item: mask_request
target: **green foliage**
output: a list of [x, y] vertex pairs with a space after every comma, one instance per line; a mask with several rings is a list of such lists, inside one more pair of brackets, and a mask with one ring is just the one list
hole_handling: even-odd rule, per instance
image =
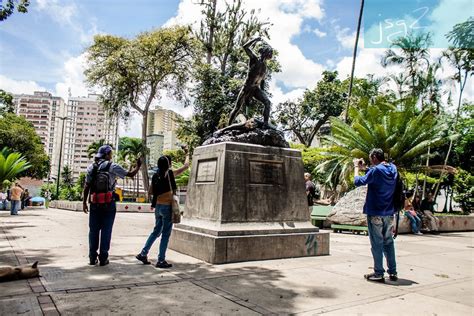
[[135, 163], [137, 159], [141, 156], [145, 156], [148, 151], [148, 150], [140, 138], [126, 137], [122, 137], [120, 141], [119, 147], [121, 147], [121, 152], [124, 158], [129, 162], [133, 164]]
[[[190, 168], [189, 168], [186, 170], [178, 176], [176, 177], [175, 178], [176, 185], [179, 187], [184, 187], [188, 185], [190, 173]], [[175, 170], [181, 168], [183, 165], [183, 163], [179, 162], [174, 162], [172, 159], [172, 169]]]
[[[213, 0], [199, 2], [204, 18], [199, 29], [195, 35], [200, 43], [201, 51], [204, 58], [194, 65], [193, 74], [196, 85], [190, 92], [194, 99], [194, 110], [193, 117], [189, 120], [180, 121], [180, 127], [177, 133], [180, 140], [188, 144], [191, 152], [216, 130], [225, 126], [230, 112], [246, 77], [247, 69], [246, 62], [248, 58], [241, 46], [256, 34], [268, 38], [269, 23], [260, 21], [257, 17], [257, 13], [253, 10], [249, 12], [242, 8], [242, 0], [226, 2], [222, 11], [217, 8], [217, 1]], [[248, 117], [259, 111], [260, 103], [256, 101], [251, 101], [246, 111]], [[268, 63], [269, 73], [279, 71], [279, 65], [274, 59]], [[278, 55], [275, 51], [274, 56]]]
[[182, 166], [184, 163], [187, 155], [184, 150], [180, 149], [176, 149], [174, 150], [164, 150], [163, 155], [170, 156], [173, 165], [173, 167], [175, 163], [179, 163]]
[[[349, 177], [353, 170], [352, 159], [357, 158], [368, 159], [368, 154], [372, 148], [381, 148], [387, 155], [386, 159], [393, 160], [398, 167], [406, 169], [419, 165], [422, 155], [426, 153], [429, 146], [433, 149], [442, 145], [449, 140], [444, 134], [448, 127], [441, 123], [430, 109], [426, 109], [420, 112], [416, 110], [415, 104], [407, 99], [398, 104], [394, 104], [378, 100], [373, 104], [361, 103], [358, 108], [351, 108], [349, 112], [352, 124], [348, 125], [336, 117], [331, 119], [331, 129], [332, 135], [325, 138], [329, 141], [330, 147], [326, 148], [324, 154], [327, 160], [319, 165], [317, 170], [325, 174], [325, 183], [331, 187], [340, 184], [347, 186]], [[457, 135], [450, 135], [454, 138]]]
[[22, 13], [26, 13], [28, 9], [30, 2], [29, 0], [5, 0], [5, 4], [0, 2], [0, 21], [2, 21], [6, 20], [9, 16], [13, 14], [16, 5], [17, 12]]
[[68, 165], [64, 166], [62, 171], [61, 173], [61, 177], [62, 185], [67, 188], [69, 189], [73, 187], [74, 183], [73, 181], [72, 172]]
[[320, 153], [324, 150], [322, 148], [308, 147], [302, 144], [291, 143], [290, 146], [291, 148], [300, 150], [302, 154], [302, 158], [305, 172], [311, 173], [313, 180], [320, 180], [320, 174], [316, 172], [316, 167], [326, 158]]
[[6, 147], [0, 152], [0, 190], [6, 181], [12, 182], [23, 172], [31, 167], [31, 166], [27, 161], [20, 153], [14, 152], [9, 152]]
[[[403, 180], [405, 185], [410, 189], [415, 187], [416, 185], [417, 174], [415, 173], [410, 172], [406, 171], [407, 172], [403, 172]], [[426, 178], [426, 183], [430, 185], [434, 185], [437, 181], [437, 179], [432, 177], [427, 176], [423, 174], [418, 174], [418, 185], [421, 185]]]
[[[431, 43], [431, 35], [428, 33], [412, 33], [407, 36], [399, 38], [393, 42], [392, 47], [396, 48], [396, 50], [390, 49], [385, 52], [385, 55], [382, 60], [382, 66], [397, 65], [404, 67], [405, 71], [403, 75], [407, 77], [406, 83], [412, 96], [420, 96], [423, 91], [423, 73], [426, 72], [430, 64], [429, 59], [429, 47]], [[404, 95], [399, 96], [404, 98]]]
[[453, 165], [458, 166], [465, 170], [467, 170], [472, 173], [474, 173], [474, 104], [465, 104], [461, 111], [460, 118], [457, 125], [456, 132], [460, 134], [459, 140], [456, 143], [454, 150]]
[[344, 90], [341, 82], [337, 77], [337, 71], [324, 71], [322, 80], [319, 81], [314, 90], [306, 90], [302, 98], [295, 102], [289, 101], [282, 103], [277, 106], [275, 111], [278, 123], [287, 131], [291, 131], [301, 143], [309, 147], [322, 125], [328, 121], [329, 117], [340, 115], [343, 109], [345, 98]]
[[56, 192], [56, 184], [52, 183], [45, 183], [41, 186], [39, 195], [50, 200], [55, 200], [57, 199]]
[[[105, 145], [105, 139], [101, 139], [99, 140], [94, 142], [88, 146], [87, 150], [89, 159], [93, 158], [97, 153], [100, 147], [104, 145]], [[114, 148], [111, 144], [107, 144], [109, 145], [113, 148]]]
[[8, 147], [13, 152], [20, 152], [32, 167], [22, 172], [19, 176], [28, 176], [39, 179], [47, 177], [50, 167], [50, 162], [40, 138], [37, 134], [32, 124], [22, 117], [11, 113], [7, 113], [0, 117], [0, 148]]
[[446, 36], [454, 45], [456, 48], [469, 49], [474, 49], [474, 18], [470, 17], [467, 21], [457, 24], [453, 27], [453, 30], [449, 32]]
[[471, 213], [474, 208], [474, 175], [469, 172], [459, 168], [454, 178], [453, 189], [455, 194], [453, 199], [460, 204], [462, 209], [465, 213]]
[[13, 97], [11, 94], [1, 89], [0, 90], [0, 116], [4, 114], [5, 113], [14, 113], [14, 110]]
[[[189, 70], [196, 59], [197, 42], [192, 36], [189, 27], [181, 26], [175, 26], [166, 28], [160, 28], [150, 32], [144, 32], [131, 39], [109, 35], [95, 35], [93, 44], [87, 49], [87, 68], [85, 72], [86, 80], [90, 86], [98, 87], [103, 90], [102, 104], [109, 113], [123, 117], [128, 118], [132, 108], [142, 115], [142, 131], [143, 153], [146, 146], [147, 117], [151, 103], [160, 97], [160, 91], [167, 91], [169, 96], [186, 102], [185, 91], [191, 74]], [[148, 176], [146, 172], [147, 168], [145, 159], [142, 171], [144, 188], [148, 189]]]

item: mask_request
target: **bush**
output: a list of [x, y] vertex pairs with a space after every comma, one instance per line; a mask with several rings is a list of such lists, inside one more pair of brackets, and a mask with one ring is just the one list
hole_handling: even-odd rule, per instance
[[454, 194], [454, 200], [459, 203], [462, 209], [466, 213], [471, 213], [473, 209], [474, 203], [474, 176], [467, 171], [462, 169], [458, 169], [458, 170], [454, 177], [453, 188]]

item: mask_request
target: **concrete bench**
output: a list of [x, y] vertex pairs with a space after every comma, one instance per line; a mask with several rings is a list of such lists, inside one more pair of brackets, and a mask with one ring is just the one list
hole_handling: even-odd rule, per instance
[[311, 224], [320, 228], [323, 228], [324, 224], [324, 222], [331, 211], [333, 206], [329, 205], [314, 205], [313, 207], [312, 205], [311, 220]]
[[363, 234], [368, 235], [368, 227], [366, 226], [343, 225], [336, 224], [332, 224], [331, 227], [335, 233], [341, 232], [340, 233], [347, 231], [350, 232], [354, 234]]

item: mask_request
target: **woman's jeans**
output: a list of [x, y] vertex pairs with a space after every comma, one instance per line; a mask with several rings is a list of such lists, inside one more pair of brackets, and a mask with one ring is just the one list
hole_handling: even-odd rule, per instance
[[148, 238], [144, 247], [142, 251], [141, 250], [141, 255], [146, 256], [156, 239], [161, 235], [161, 239], [159, 248], [159, 252], [158, 261], [164, 261], [169, 240], [173, 225], [172, 220], [172, 214], [171, 205], [166, 205], [158, 204], [155, 209], [155, 225], [154, 229]]
[[410, 220], [411, 228], [413, 233], [418, 233], [420, 230], [422, 223], [421, 219], [416, 215], [412, 215], [411, 213], [407, 212], [405, 212], [405, 216]]
[[388, 268], [387, 272], [390, 274], [397, 274], [396, 265], [394, 243], [392, 232], [393, 222], [393, 216], [367, 216], [368, 229], [371, 246], [371, 249], [374, 261], [374, 271], [377, 276], [383, 276], [385, 271], [383, 267], [383, 256], [385, 255], [387, 262]]

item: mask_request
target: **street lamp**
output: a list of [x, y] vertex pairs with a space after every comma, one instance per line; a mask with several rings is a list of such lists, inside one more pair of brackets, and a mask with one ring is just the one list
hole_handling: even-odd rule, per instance
[[58, 166], [58, 170], [56, 191], [56, 197], [58, 200], [59, 196], [59, 192], [60, 176], [60, 172], [62, 156], [63, 143], [64, 133], [64, 129], [65, 120], [67, 120], [70, 118], [66, 117], [56, 117], [56, 119], [58, 119], [62, 120], [62, 126], [61, 139], [59, 157]]

